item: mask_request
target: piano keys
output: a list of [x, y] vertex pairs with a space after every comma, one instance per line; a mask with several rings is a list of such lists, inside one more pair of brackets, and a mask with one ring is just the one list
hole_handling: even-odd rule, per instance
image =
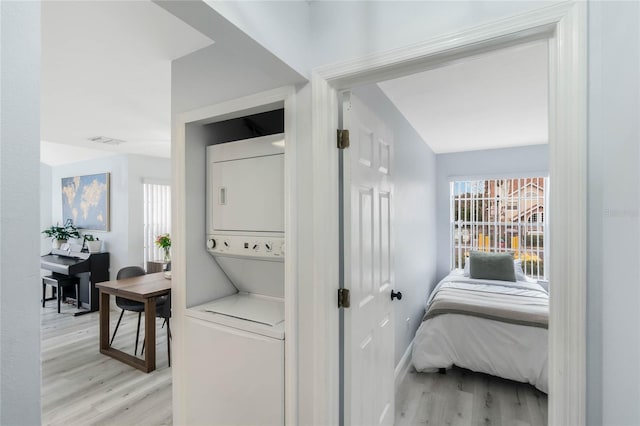
[[109, 253], [95, 253], [75, 252], [64, 250], [53, 249], [50, 254], [42, 256], [40, 264], [41, 269], [52, 271], [54, 275], [58, 274], [68, 276], [77, 276], [80, 281], [80, 303], [78, 304], [81, 309], [73, 315], [80, 315], [85, 313], [97, 311], [99, 308], [99, 291], [94, 285], [99, 282], [110, 281], [109, 270], [110, 265], [109, 258]]

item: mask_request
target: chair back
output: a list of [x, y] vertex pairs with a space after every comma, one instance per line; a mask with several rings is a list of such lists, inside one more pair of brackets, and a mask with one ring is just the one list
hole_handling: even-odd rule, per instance
[[168, 295], [157, 298], [157, 306], [156, 317], [161, 318], [171, 318], [171, 292]]
[[[140, 312], [144, 311], [144, 304], [141, 302], [133, 301], [122, 297], [116, 296], [115, 301], [116, 305], [122, 309], [130, 311]], [[117, 279], [122, 279], [145, 275], [146, 274], [143, 268], [138, 266], [128, 266], [120, 269], [117, 274]]]
[[116, 279], [122, 279], [134, 277], [144, 275], [146, 274], [143, 268], [139, 266], [128, 266], [122, 268], [118, 271]]

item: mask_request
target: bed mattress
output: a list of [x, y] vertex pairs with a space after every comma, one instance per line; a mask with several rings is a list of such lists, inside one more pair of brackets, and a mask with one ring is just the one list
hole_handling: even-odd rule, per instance
[[[416, 334], [413, 347], [412, 362], [417, 371], [425, 372], [436, 371], [440, 368], [449, 368], [453, 365], [517, 381], [529, 383], [546, 393], [548, 389], [548, 294], [539, 284], [531, 282], [508, 282], [488, 280], [477, 280], [462, 276], [462, 272], [454, 271], [437, 285], [427, 302], [427, 313]], [[429, 313], [430, 306], [436, 308]]]

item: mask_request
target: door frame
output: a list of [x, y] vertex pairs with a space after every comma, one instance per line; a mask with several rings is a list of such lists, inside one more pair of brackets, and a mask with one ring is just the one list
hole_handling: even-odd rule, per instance
[[550, 162], [549, 173], [553, 181], [548, 219], [550, 230], [550, 281], [549, 360], [549, 424], [583, 425], [586, 421], [586, 341], [587, 173], [587, 5], [583, 2], [573, 1], [546, 7], [441, 36], [416, 44], [314, 69], [312, 75], [313, 222], [314, 281], [313, 286], [315, 304], [313, 314], [315, 346], [314, 373], [315, 424], [337, 425], [339, 420], [338, 308], [336, 302], [336, 290], [339, 279], [338, 154], [335, 144], [335, 132], [338, 127], [338, 91], [358, 85], [380, 81], [434, 68], [478, 54], [534, 40], [549, 40], [549, 142]]
[[[172, 306], [174, 318], [172, 323], [175, 355], [172, 375], [173, 383], [173, 416], [175, 424], [186, 424], [185, 377], [185, 364], [190, 360], [183, 341], [186, 312], [186, 249], [185, 243], [187, 222], [186, 217], [186, 173], [188, 165], [186, 161], [186, 125], [193, 123], [205, 124], [234, 118], [251, 113], [263, 112], [273, 105], [284, 103], [285, 160], [284, 170], [285, 216], [285, 245], [287, 249], [284, 265], [285, 271], [284, 296], [285, 330], [285, 407], [284, 412], [286, 424], [292, 425], [297, 423], [298, 409], [298, 352], [297, 348], [298, 318], [297, 303], [298, 293], [296, 284], [297, 264], [297, 226], [296, 109], [296, 90], [292, 85], [278, 88], [204, 107], [178, 114], [172, 127], [172, 150], [171, 154], [172, 178], [172, 237], [174, 244], [172, 271]], [[205, 230], [203, 222], [203, 234]]]

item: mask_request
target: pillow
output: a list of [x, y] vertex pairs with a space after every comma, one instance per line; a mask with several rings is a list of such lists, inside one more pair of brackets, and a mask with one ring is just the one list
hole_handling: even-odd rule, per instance
[[505, 253], [494, 253], [471, 251], [469, 259], [470, 278], [507, 281], [516, 282], [516, 277], [513, 258], [511, 254]]
[[[522, 261], [519, 259], [514, 259], [513, 262], [516, 281], [522, 281], [529, 282], [529, 278], [524, 274], [522, 266]], [[464, 276], [469, 278], [470, 274], [470, 264], [468, 256], [465, 260], [464, 271]]]

